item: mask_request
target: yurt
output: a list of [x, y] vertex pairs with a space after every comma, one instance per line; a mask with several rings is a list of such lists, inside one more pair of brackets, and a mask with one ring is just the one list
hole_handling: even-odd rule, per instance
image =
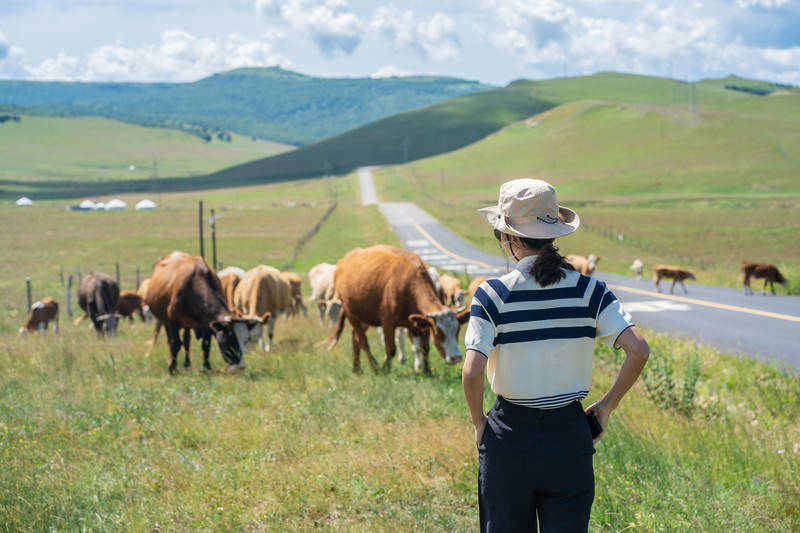
[[14, 203], [18, 206], [31, 206], [33, 205], [33, 201], [29, 198], [25, 197], [21, 197]]
[[126, 203], [119, 199], [113, 199], [105, 205], [105, 211], [120, 210], [125, 210], [127, 206]]
[[152, 210], [156, 209], [156, 204], [152, 201], [148, 199], [143, 199], [135, 205], [135, 210]]

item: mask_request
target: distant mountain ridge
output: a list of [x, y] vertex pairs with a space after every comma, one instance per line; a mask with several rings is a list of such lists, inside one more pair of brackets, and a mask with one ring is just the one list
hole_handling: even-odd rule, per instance
[[0, 80], [0, 108], [9, 109], [21, 108], [26, 112], [72, 116], [100, 116], [148, 126], [178, 127], [182, 125], [200, 126], [209, 130], [223, 130], [283, 143], [298, 145], [308, 144], [393, 115], [433, 104], [443, 100], [492, 88], [479, 82], [447, 77], [421, 76], [383, 78], [318, 78], [274, 67], [270, 68], [243, 68], [213, 75], [192, 83], [110, 83], [14, 81]]

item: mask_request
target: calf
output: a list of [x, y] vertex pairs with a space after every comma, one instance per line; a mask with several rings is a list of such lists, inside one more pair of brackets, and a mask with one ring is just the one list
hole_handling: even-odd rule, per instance
[[35, 302], [32, 306], [25, 323], [19, 330], [19, 334], [23, 335], [41, 330], [43, 336], [46, 335], [47, 327], [50, 322], [54, 322], [54, 329], [55, 333], [59, 333], [58, 322], [58, 302], [49, 296], [39, 301]]
[[688, 293], [683, 281], [687, 279], [692, 280], [696, 279], [693, 272], [675, 266], [665, 265], [654, 265], [654, 283], [658, 292], [661, 292], [659, 283], [662, 278], [668, 278], [673, 280], [670, 290], [670, 294], [672, 294], [676, 283], [680, 283], [685, 294]]
[[764, 279], [764, 285], [762, 291], [762, 295], [766, 295], [766, 287], [769, 282], [772, 294], [775, 295], [774, 284], [776, 282], [787, 288], [787, 294], [790, 294], [788, 290], [788, 281], [781, 273], [775, 265], [768, 263], [741, 261], [741, 278], [743, 281], [746, 295], [753, 295], [754, 293], [750, 285], [751, 279]]
[[134, 314], [137, 312], [142, 322], [146, 322], [146, 318], [144, 314], [142, 299], [137, 291], [129, 290], [121, 291], [116, 307], [116, 311], [120, 316], [120, 318], [128, 318], [132, 323], [134, 320]]
[[237, 287], [234, 296], [234, 304], [237, 310], [250, 316], [272, 316], [268, 323], [268, 342], [264, 344], [263, 333], [263, 328], [255, 330], [253, 336], [259, 338], [259, 343], [266, 351], [270, 351], [276, 322], [280, 315], [289, 313], [292, 301], [290, 284], [282, 277], [280, 271], [273, 267], [265, 265], [259, 265], [248, 271]]

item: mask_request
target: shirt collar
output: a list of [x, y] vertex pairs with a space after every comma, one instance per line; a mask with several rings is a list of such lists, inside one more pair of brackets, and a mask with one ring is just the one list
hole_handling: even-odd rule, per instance
[[516, 266], [516, 270], [518, 270], [524, 273], [528, 272], [538, 257], [538, 255], [530, 255], [520, 259]]

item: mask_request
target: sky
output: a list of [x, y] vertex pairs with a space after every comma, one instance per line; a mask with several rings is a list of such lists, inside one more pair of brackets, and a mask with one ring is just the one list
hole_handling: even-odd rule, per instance
[[502, 86], [519, 78], [540, 79], [614, 71], [694, 80], [732, 75], [800, 85], [800, 0], [701, 0], [640, 2], [631, 0], [415, 0], [390, 2], [359, 0], [0, 0], [0, 79], [92, 81], [188, 82], [237, 67], [278, 66], [310, 75], [330, 77], [375, 77], [418, 74], [448, 75]]

